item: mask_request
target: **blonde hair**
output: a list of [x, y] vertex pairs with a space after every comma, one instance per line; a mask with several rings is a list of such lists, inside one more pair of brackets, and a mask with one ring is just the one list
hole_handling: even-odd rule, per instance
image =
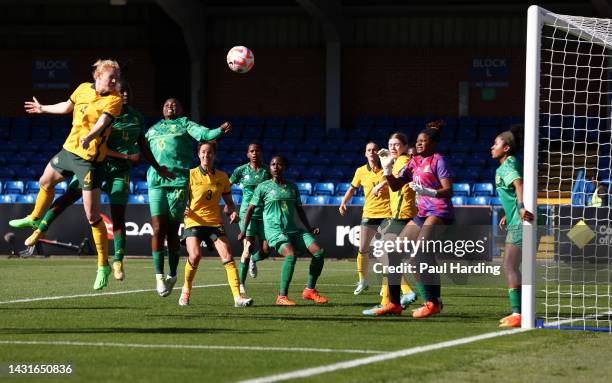
[[116, 70], [118, 76], [120, 76], [120, 67], [117, 61], [109, 59], [99, 59], [92, 65], [94, 68], [94, 70], [92, 74], [95, 80], [96, 75], [104, 71], [109, 68], [112, 68]]

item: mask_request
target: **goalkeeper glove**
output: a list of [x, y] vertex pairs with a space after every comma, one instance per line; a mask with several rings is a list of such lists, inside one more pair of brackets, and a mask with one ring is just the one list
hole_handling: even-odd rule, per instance
[[394, 158], [390, 155], [390, 153], [388, 149], [380, 149], [377, 154], [380, 160], [383, 171], [383, 175], [387, 176], [392, 174], [392, 170], [394, 162]]
[[410, 188], [414, 190], [417, 194], [432, 197], [436, 197], [437, 193], [437, 191], [433, 189], [424, 187], [420, 185], [413, 182], [409, 183]]

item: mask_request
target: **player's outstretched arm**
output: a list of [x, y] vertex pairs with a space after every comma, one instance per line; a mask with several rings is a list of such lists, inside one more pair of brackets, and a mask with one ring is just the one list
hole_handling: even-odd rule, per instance
[[34, 96], [31, 101], [27, 101], [24, 103], [24, 107], [27, 113], [34, 114], [48, 113], [51, 114], [67, 114], [73, 112], [74, 104], [69, 100], [51, 105], [42, 105]]
[[301, 205], [296, 205], [295, 207], [298, 215], [300, 219], [307, 231], [313, 234], [317, 235], [320, 233], [320, 229], [317, 227], [312, 227], [310, 224], [303, 208]]
[[[245, 215], [243, 221], [243, 226], [246, 230], [249, 224], [255, 208], [255, 205], [251, 204], [250, 203], [245, 213]], [[246, 237], [246, 233], [242, 230], [237, 237], [237, 241], [241, 241]]]
[[354, 194], [356, 189], [355, 188], [351, 186], [346, 192], [339, 207], [339, 211], [340, 215], [344, 216], [347, 209], [347, 204]]

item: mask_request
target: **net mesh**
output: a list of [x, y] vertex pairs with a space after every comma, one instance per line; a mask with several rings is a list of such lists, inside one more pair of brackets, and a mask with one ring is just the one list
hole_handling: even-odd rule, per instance
[[[612, 20], [548, 14], [541, 32], [540, 71], [540, 103], [538, 161], [538, 197], [546, 199], [546, 236], [551, 238], [554, 245], [538, 252], [538, 279], [537, 315], [544, 319], [544, 325], [554, 327], [567, 326], [588, 329], [612, 330], [611, 280], [612, 234], [609, 193], [611, 149], [610, 119], [612, 52]], [[571, 197], [571, 204], [564, 203]]]

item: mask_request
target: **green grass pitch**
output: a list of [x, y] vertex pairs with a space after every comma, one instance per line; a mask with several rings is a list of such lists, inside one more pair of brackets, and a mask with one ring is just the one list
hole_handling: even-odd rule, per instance
[[[362, 317], [361, 311], [379, 301], [378, 286], [372, 286], [364, 296], [352, 295], [356, 279], [355, 262], [327, 261], [318, 288], [330, 301], [330, 305], [318, 306], [302, 300], [300, 294], [307, 277], [308, 263], [304, 259], [298, 262], [290, 294], [299, 304], [295, 307], [275, 307], [274, 302], [282, 262], [272, 260], [259, 262], [259, 278], [247, 280], [247, 294], [256, 300], [253, 307], [235, 309], [222, 265], [217, 259], [202, 260], [195, 282], [200, 287], [193, 290], [190, 307], [179, 307], [177, 302], [182, 282], [184, 259], [179, 267], [179, 284], [167, 299], [156, 295], [150, 260], [127, 259], [125, 282], [109, 281], [109, 287], [96, 294], [91, 288], [95, 275], [95, 259], [60, 258], [14, 259], [0, 258], [0, 364], [4, 367], [0, 381], [24, 381], [23, 377], [10, 377], [5, 370], [8, 363], [71, 363], [75, 370], [70, 377], [45, 377], [44, 381], [96, 382], [101, 381], [158, 382], [236, 382], [316, 367], [498, 331], [497, 320], [508, 312], [504, 287], [443, 286], [445, 309], [441, 315], [425, 320], [413, 320], [406, 311], [401, 317], [375, 318]], [[542, 382], [608, 382], [612, 373], [609, 356], [612, 352], [611, 334], [577, 331], [534, 330], [336, 371], [290, 380], [314, 382]], [[18, 302], [14, 300], [62, 296], [62, 298]]]

